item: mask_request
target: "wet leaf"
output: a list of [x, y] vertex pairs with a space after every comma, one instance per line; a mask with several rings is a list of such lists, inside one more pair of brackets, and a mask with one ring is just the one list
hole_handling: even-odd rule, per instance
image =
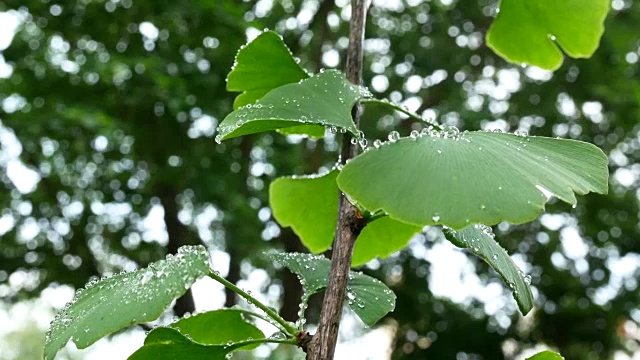
[[[298, 236], [303, 244], [313, 253], [321, 253], [330, 248], [334, 240], [337, 221], [339, 190], [335, 180], [339, 172], [335, 169], [329, 173], [321, 176], [316, 175], [292, 177], [281, 177], [272, 182], [269, 191], [270, 204], [274, 217], [282, 227], [291, 227]], [[413, 235], [422, 228], [399, 222], [385, 216], [367, 225], [358, 237], [354, 250], [352, 267], [359, 266], [377, 257], [384, 258], [405, 247]]]
[[604, 30], [604, 20], [607, 14], [610, 0], [567, 0], [563, 1], [545, 0], [501, 0], [499, 13], [487, 33], [487, 44], [499, 55], [509, 61], [518, 64], [524, 63], [551, 70], [559, 68], [563, 60], [563, 55], [559, 47], [568, 55], [575, 58], [590, 57], [597, 48]]
[[527, 360], [564, 360], [564, 356], [563, 358], [560, 354], [550, 351], [546, 351], [539, 353], [531, 357], [527, 358]]
[[533, 220], [544, 208], [547, 199], [545, 192], [571, 204], [576, 204], [575, 194], [585, 194], [591, 191], [606, 194], [608, 190], [608, 171], [606, 155], [594, 145], [578, 141], [487, 132], [466, 132], [458, 135], [457, 129], [449, 128], [442, 132], [436, 132], [415, 138], [403, 138], [372, 149], [358, 156], [345, 165], [337, 179], [340, 189], [358, 203], [373, 212], [381, 210], [394, 219], [418, 226], [441, 224], [457, 229], [476, 223], [493, 225], [503, 221], [521, 223]]
[[517, 303], [521, 313], [525, 316], [533, 307], [533, 295], [531, 291], [530, 284], [531, 279], [529, 275], [525, 275], [516, 265], [506, 251], [498, 244], [492, 231], [488, 226], [475, 224], [458, 231], [445, 228], [444, 231], [445, 236], [455, 245], [462, 248], [467, 248], [486, 262], [499, 274], [512, 292], [513, 296]]
[[385, 216], [370, 223], [364, 228], [358, 237], [355, 246], [352, 261], [352, 266], [354, 267], [362, 265], [378, 257], [385, 258], [393, 253], [406, 247], [409, 241], [414, 235], [422, 230], [421, 227], [404, 223]]
[[197, 343], [191, 340], [176, 329], [165, 327], [158, 327], [153, 330], [147, 335], [144, 345], [128, 358], [130, 360], [174, 360], [178, 359], [201, 360], [226, 360], [226, 355], [242, 347], [247, 346], [247, 342], [239, 342], [222, 345], [205, 345]]
[[[367, 326], [372, 326], [383, 317], [394, 309], [396, 296], [385, 284], [374, 278], [358, 272], [350, 271], [345, 300], [347, 304]], [[281, 264], [297, 275], [308, 294], [317, 293], [327, 286], [330, 267], [330, 260], [318, 255], [295, 253], [277, 253], [269, 255], [273, 260]]]
[[280, 133], [284, 135], [303, 135], [312, 138], [323, 138], [325, 134], [325, 128], [320, 125], [301, 125], [297, 126], [294, 126], [282, 128], [276, 130]]
[[[207, 345], [224, 344], [243, 340], [265, 338], [264, 334], [255, 326], [244, 320], [242, 316], [242, 311], [235, 309], [222, 309], [201, 313], [183, 318], [171, 324], [170, 327], [179, 330], [181, 334], [190, 337], [191, 340], [198, 343]], [[259, 344], [253, 344], [244, 349], [250, 349], [254, 348]]]
[[358, 100], [372, 95], [365, 88], [351, 84], [340, 71], [328, 70], [294, 84], [287, 84], [270, 91], [253, 105], [249, 104], [239, 108], [227, 116], [219, 125], [217, 141], [249, 134], [263, 132], [288, 127], [302, 125], [313, 125], [332, 126], [349, 131], [353, 134], [358, 133], [351, 117], [351, 109]]
[[270, 91], [280, 86], [291, 83], [295, 83], [309, 76], [297, 62], [278, 34], [272, 31], [265, 31], [238, 51], [232, 71], [227, 76], [227, 90], [242, 92], [234, 101], [234, 110], [245, 105], [254, 103]]
[[274, 217], [282, 227], [291, 227], [298, 236], [303, 244], [313, 253], [319, 253], [328, 249], [333, 241], [337, 222], [338, 200], [338, 190], [336, 182], [338, 171], [334, 170], [322, 176], [315, 175], [299, 177], [281, 177], [272, 182], [269, 189], [269, 201]]
[[166, 259], [151, 264], [146, 268], [132, 272], [119, 274], [87, 285], [85, 289], [79, 291], [71, 302], [56, 315], [47, 334], [44, 353], [45, 359], [53, 359], [58, 350], [64, 346], [71, 338], [79, 349], [85, 348], [106, 335], [132, 325], [152, 321], [159, 317], [172, 301], [185, 293], [188, 288], [198, 279], [209, 273], [208, 252], [203, 246], [183, 246], [175, 255], [168, 255]]

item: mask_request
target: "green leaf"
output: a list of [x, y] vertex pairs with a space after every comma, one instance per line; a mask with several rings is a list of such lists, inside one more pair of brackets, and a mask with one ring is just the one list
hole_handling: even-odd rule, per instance
[[370, 211], [383, 211], [396, 220], [419, 226], [441, 224], [457, 229], [476, 223], [493, 225], [503, 221], [521, 223], [533, 220], [544, 208], [547, 198], [545, 192], [571, 204], [577, 203], [574, 193], [585, 194], [591, 191], [606, 194], [608, 190], [608, 171], [606, 154], [593, 145], [579, 141], [486, 132], [465, 132], [459, 135], [456, 128], [448, 128], [443, 132], [432, 132], [416, 138], [405, 138], [371, 149], [355, 158], [345, 165], [337, 179], [340, 189], [352, 199]]
[[384, 258], [401, 249], [407, 246], [408, 242], [416, 233], [420, 232], [422, 228], [414, 225], [406, 224], [385, 216], [370, 223], [364, 228], [358, 237], [355, 245], [352, 262], [353, 267], [362, 265], [377, 257]]
[[[292, 227], [293, 231], [298, 235], [304, 245], [313, 253], [321, 253], [330, 248], [333, 242], [336, 228], [339, 190], [336, 181], [339, 171], [335, 169], [329, 173], [321, 176], [283, 177], [277, 179], [271, 183], [269, 192], [270, 202], [274, 217], [282, 227]], [[413, 235], [422, 228], [384, 217], [367, 225], [358, 237], [354, 250], [352, 266], [359, 266], [377, 257], [385, 258], [394, 252], [404, 248]]]
[[254, 103], [270, 91], [285, 84], [294, 83], [309, 77], [296, 61], [278, 34], [272, 31], [265, 31], [248, 44], [240, 49], [236, 55], [234, 67], [227, 77], [227, 90], [243, 92], [234, 100], [234, 110], [245, 105]]
[[395, 309], [396, 296], [387, 286], [378, 279], [365, 275], [360, 272], [355, 272], [351, 271], [350, 273], [345, 296], [349, 306], [367, 326], [373, 326], [388, 313]]
[[325, 127], [318, 125], [300, 125], [296, 126], [281, 128], [276, 131], [284, 135], [304, 135], [310, 138], [323, 138], [325, 133]]
[[333, 241], [337, 222], [338, 200], [338, 188], [336, 182], [338, 171], [334, 170], [326, 174], [319, 176], [315, 175], [299, 177], [281, 177], [271, 183], [269, 191], [269, 200], [273, 215], [280, 225], [284, 227], [291, 227], [301, 240], [304, 245], [313, 253], [319, 253], [328, 249]]
[[445, 236], [456, 246], [469, 249], [475, 254], [480, 257], [495, 270], [500, 274], [504, 282], [509, 286], [522, 314], [525, 315], [533, 308], [533, 296], [530, 286], [530, 277], [526, 275], [517, 267], [508, 254], [495, 240], [495, 236], [490, 227], [480, 224], [476, 224], [458, 231], [445, 228], [444, 231]]
[[531, 357], [527, 358], [527, 360], [564, 360], [564, 356], [563, 358], [560, 354], [550, 351], [546, 351], [539, 353]]
[[[305, 70], [300, 66], [278, 34], [272, 31], [265, 31], [248, 44], [240, 49], [236, 56], [234, 66], [227, 78], [227, 90], [244, 92], [237, 96], [234, 102], [234, 110], [249, 104], [253, 104], [260, 99], [270, 91], [285, 84], [295, 83], [309, 77]], [[325, 131], [324, 127], [317, 125], [302, 125], [279, 129], [278, 131], [286, 135], [297, 134], [315, 138], [323, 138]]]
[[322, 291], [327, 285], [330, 266], [330, 261], [323, 256], [299, 253], [271, 253], [267, 255], [273, 260], [284, 266], [298, 276], [307, 294], [312, 294]]
[[604, 20], [607, 14], [610, 0], [566, 0], [562, 1], [548, 0], [501, 0], [499, 13], [487, 33], [487, 45], [499, 55], [509, 61], [518, 64], [524, 63], [551, 70], [559, 68], [563, 60], [563, 56], [558, 46], [568, 55], [575, 58], [590, 57], [597, 48], [604, 30]]
[[238, 342], [227, 345], [207, 345], [199, 344], [190, 340], [176, 329], [165, 327], [158, 327], [151, 331], [146, 337], [144, 346], [139, 349], [127, 359], [132, 360], [174, 360], [178, 359], [201, 360], [226, 360], [226, 355], [240, 348], [256, 342], [250, 341]]
[[[372, 326], [389, 312], [395, 308], [395, 294], [384, 284], [376, 279], [358, 272], [350, 271], [345, 300], [348, 305], [366, 325]], [[298, 276], [308, 295], [319, 292], [327, 286], [330, 267], [330, 260], [318, 255], [295, 253], [277, 253], [269, 255], [272, 259], [286, 267]]]
[[73, 300], [60, 311], [52, 322], [46, 337], [44, 353], [45, 359], [53, 359], [58, 350], [64, 346], [71, 338], [79, 349], [85, 348], [106, 335], [131, 325], [156, 320], [174, 299], [182, 295], [198, 279], [206, 275], [210, 270], [208, 262], [208, 251], [202, 246], [184, 246], [178, 250], [177, 255], [167, 255], [167, 259], [150, 264], [147, 268], [128, 273], [123, 273], [95, 282], [87, 284], [86, 288], [77, 292]]
[[[220, 310], [206, 312], [183, 318], [171, 324], [170, 327], [177, 329], [183, 334], [190, 337], [192, 341], [205, 345], [224, 344], [242, 340], [264, 338], [264, 334], [255, 326], [245, 321], [242, 316], [243, 311], [236, 309], [222, 309]], [[254, 348], [259, 344], [254, 344], [245, 349], [250, 349]]]
[[325, 126], [333, 126], [349, 131], [353, 134], [357, 134], [357, 129], [351, 117], [351, 109], [359, 99], [371, 96], [370, 92], [365, 88], [351, 84], [340, 72], [333, 70], [327, 70], [294, 84], [286, 84], [271, 91], [253, 105], [249, 104], [239, 108], [227, 116], [219, 125], [216, 140], [222, 140], [248, 134], [256, 133], [294, 126], [313, 124]]

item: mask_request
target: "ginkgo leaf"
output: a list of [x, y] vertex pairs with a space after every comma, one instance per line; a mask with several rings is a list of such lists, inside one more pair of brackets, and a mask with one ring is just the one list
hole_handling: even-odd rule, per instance
[[52, 360], [59, 349], [63, 347], [71, 338], [78, 348], [86, 348], [104, 336], [131, 325], [152, 321], [158, 318], [173, 300], [181, 296], [198, 279], [206, 275], [210, 271], [207, 250], [202, 246], [183, 246], [176, 255], [167, 255], [166, 259], [151, 264], [146, 268], [128, 273], [123, 273], [88, 284], [85, 289], [78, 291], [72, 301], [65, 306], [55, 317], [46, 336], [44, 355], [45, 359]]
[[[383, 317], [394, 309], [396, 296], [383, 282], [359, 272], [350, 271], [345, 297], [345, 302], [367, 326], [372, 326]], [[330, 260], [317, 255], [298, 253], [277, 253], [269, 255], [272, 259], [286, 267], [298, 276], [307, 294], [317, 293], [327, 286], [330, 267]]]
[[606, 155], [594, 145], [578, 141], [488, 132], [466, 132], [461, 134], [454, 128], [447, 128], [445, 132], [435, 131], [413, 138], [403, 138], [372, 149], [358, 156], [345, 165], [337, 180], [340, 189], [356, 202], [370, 211], [383, 211], [396, 220], [419, 226], [441, 224], [457, 229], [476, 223], [492, 225], [502, 221], [521, 223], [533, 220], [544, 208], [549, 194], [571, 204], [576, 204], [575, 194], [585, 194], [591, 191], [604, 194], [608, 192], [608, 171]]
[[174, 360], [178, 359], [201, 360], [227, 360], [227, 355], [239, 349], [244, 348], [265, 342], [264, 339], [254, 339], [234, 342], [218, 345], [209, 345], [198, 343], [177, 329], [166, 327], [159, 327], [152, 330], [145, 339], [144, 346], [139, 349], [128, 358], [130, 360]]
[[234, 109], [254, 103], [270, 91], [285, 84], [294, 83], [310, 77], [297, 62], [278, 34], [272, 31], [265, 31], [238, 51], [232, 71], [227, 76], [227, 90], [242, 92], [234, 101]]
[[[298, 236], [303, 244], [313, 253], [321, 253], [330, 248], [335, 236], [338, 212], [338, 199], [339, 191], [336, 180], [339, 171], [335, 169], [329, 173], [322, 175], [317, 175], [290, 177], [281, 177], [271, 183], [269, 191], [269, 200], [273, 215], [280, 225], [286, 227], [291, 227]], [[413, 235], [421, 230], [420, 227], [400, 222], [388, 217], [383, 217], [368, 224], [358, 236], [354, 250], [352, 266], [360, 266], [377, 257], [384, 258], [405, 247]]]
[[357, 135], [357, 129], [351, 117], [351, 109], [359, 99], [372, 96], [366, 88], [354, 85], [348, 81], [344, 75], [334, 70], [327, 70], [294, 84], [287, 84], [272, 90], [254, 104], [249, 104], [239, 108], [231, 113], [222, 121], [218, 127], [217, 141], [244, 135], [274, 130], [286, 127], [311, 124], [340, 128]]
[[506, 251], [497, 242], [491, 228], [480, 224], [475, 224], [458, 231], [445, 228], [443, 232], [448, 240], [458, 247], [467, 248], [486, 262], [499, 274], [512, 292], [513, 296], [517, 303], [522, 314], [525, 315], [533, 308], [533, 295], [530, 287], [531, 277], [523, 273], [513, 261]]
[[559, 354], [555, 352], [549, 351], [544, 351], [526, 359], [527, 360], [564, 360], [564, 357], [563, 357]]
[[312, 125], [300, 125], [288, 127], [277, 129], [277, 133], [278, 132], [284, 135], [304, 135], [311, 138], [323, 138], [325, 134], [325, 126], [310, 124]]
[[336, 182], [338, 171], [334, 170], [326, 174], [294, 177], [281, 177], [272, 182], [269, 189], [269, 201], [274, 217], [282, 227], [291, 227], [298, 236], [303, 244], [313, 253], [319, 253], [328, 249], [333, 241], [337, 223], [338, 201], [338, 188]]
[[[229, 308], [195, 314], [178, 320], [169, 326], [175, 329], [179, 329], [180, 333], [190, 338], [191, 340], [200, 344], [210, 345], [221, 344], [225, 345], [229, 342], [241, 341], [243, 340], [265, 338], [264, 334], [254, 325], [249, 323], [243, 319], [244, 310]], [[249, 349], [255, 348], [258, 345], [254, 344], [244, 348]]]
[[413, 236], [422, 230], [421, 227], [401, 222], [386, 216], [368, 223], [358, 236], [353, 253], [352, 264], [353, 267], [362, 265], [376, 258], [385, 258], [393, 253], [406, 247]]
[[511, 62], [519, 64], [528, 64], [551, 70], [559, 68], [563, 60], [563, 55], [558, 46], [568, 55], [575, 58], [590, 57], [597, 48], [604, 30], [604, 20], [607, 14], [610, 0], [501, 0], [499, 12], [487, 34], [487, 44], [500, 56]]

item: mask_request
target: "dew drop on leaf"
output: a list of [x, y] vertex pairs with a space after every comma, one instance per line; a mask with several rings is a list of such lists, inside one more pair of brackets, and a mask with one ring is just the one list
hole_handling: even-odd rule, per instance
[[397, 131], [393, 131], [388, 134], [388, 139], [390, 142], [394, 142], [400, 139], [400, 135]]

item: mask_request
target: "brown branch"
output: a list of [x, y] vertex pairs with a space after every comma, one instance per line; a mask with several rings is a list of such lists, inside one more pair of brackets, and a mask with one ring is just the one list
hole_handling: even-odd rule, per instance
[[[338, 221], [333, 249], [329, 281], [326, 291], [318, 329], [311, 341], [307, 350], [307, 359], [314, 360], [332, 360], [334, 355], [341, 315], [355, 241], [363, 225], [356, 216], [356, 209], [341, 193], [339, 203]], [[349, 80], [357, 85], [361, 84], [362, 72], [365, 17], [367, 5], [367, 0], [351, 0], [352, 12], [350, 26], [349, 47], [347, 52], [346, 69], [346, 75]], [[342, 159], [343, 163], [357, 155], [358, 150], [357, 145], [351, 143], [350, 135], [344, 134], [342, 148]], [[359, 126], [360, 107], [356, 106], [352, 112], [355, 125]]]

